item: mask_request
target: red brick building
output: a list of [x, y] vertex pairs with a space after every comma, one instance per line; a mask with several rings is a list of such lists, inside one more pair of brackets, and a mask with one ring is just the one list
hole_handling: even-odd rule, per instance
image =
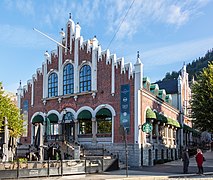
[[[129, 164], [133, 166], [151, 165], [161, 159], [173, 159], [177, 158], [180, 147], [183, 146], [183, 141], [177, 140], [184, 136], [181, 133], [181, 126], [183, 122], [179, 108], [180, 104], [176, 107], [172, 105], [172, 95], [166, 94], [166, 90], [160, 90], [158, 84], [151, 84], [147, 77], [143, 77], [143, 65], [138, 54], [135, 64], [125, 63], [123, 58], [117, 58], [115, 54], [111, 54], [108, 49], [103, 51], [96, 37], [90, 40], [84, 40], [80, 33], [81, 27], [70, 18], [67, 23], [66, 28], [66, 32], [62, 33], [61, 45], [58, 45], [56, 51], [52, 51], [50, 55], [46, 51], [44, 62], [24, 87], [20, 86], [18, 90], [18, 103], [23, 112], [26, 122], [27, 131], [20, 140], [22, 144], [31, 144], [35, 146], [39, 149], [41, 159], [45, 158], [43, 145], [59, 144], [62, 147], [65, 140], [71, 144], [75, 142], [84, 146], [85, 148], [90, 146], [103, 147], [114, 154], [118, 154], [121, 159], [125, 156], [122, 127], [126, 130], [129, 156]], [[141, 130], [146, 122], [152, 125], [151, 133], [146, 133]]]

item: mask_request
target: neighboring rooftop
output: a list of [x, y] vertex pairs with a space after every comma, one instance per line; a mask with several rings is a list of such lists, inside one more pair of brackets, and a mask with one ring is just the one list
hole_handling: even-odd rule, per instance
[[158, 84], [160, 90], [161, 89], [165, 89], [167, 94], [176, 94], [178, 91], [178, 81], [175, 79], [171, 80], [156, 82], [153, 84]]

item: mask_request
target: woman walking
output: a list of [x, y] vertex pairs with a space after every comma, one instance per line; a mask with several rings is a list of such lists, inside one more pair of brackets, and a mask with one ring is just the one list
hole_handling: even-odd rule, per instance
[[198, 169], [198, 174], [203, 174], [203, 158], [204, 160], [203, 154], [201, 150], [202, 149], [197, 149], [197, 153], [195, 158], [196, 158], [197, 165]]

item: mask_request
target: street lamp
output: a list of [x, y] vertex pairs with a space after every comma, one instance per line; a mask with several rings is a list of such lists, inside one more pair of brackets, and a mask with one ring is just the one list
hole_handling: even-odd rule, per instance
[[44, 135], [44, 142], [47, 142], [48, 138], [47, 136], [49, 135], [48, 132], [49, 134], [48, 130], [49, 130], [48, 124], [47, 120], [48, 122], [46, 111], [44, 113], [44, 119], [45, 117], [44, 122], [44, 128], [45, 128], [44, 132], [45, 130]]
[[63, 141], [65, 141], [65, 123], [67, 110], [65, 109], [63, 109], [62, 113], [63, 111], [62, 125], [62, 129], [63, 127], [62, 131], [63, 137]]

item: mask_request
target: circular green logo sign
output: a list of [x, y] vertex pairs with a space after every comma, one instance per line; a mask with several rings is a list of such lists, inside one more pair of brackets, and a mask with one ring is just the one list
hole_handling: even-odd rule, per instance
[[142, 127], [142, 131], [147, 133], [151, 132], [153, 128], [152, 125], [153, 124], [148, 123], [144, 123]]

